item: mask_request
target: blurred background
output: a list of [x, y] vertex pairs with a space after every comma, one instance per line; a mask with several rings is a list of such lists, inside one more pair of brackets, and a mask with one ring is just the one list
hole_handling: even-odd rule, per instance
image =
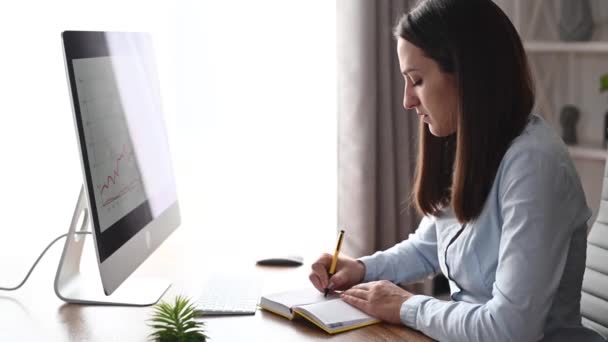
[[[0, 177], [2, 181], [0, 203], [0, 270], [9, 269], [19, 273], [0, 272], [2, 285], [10, 285], [21, 279], [37, 255], [53, 238], [67, 231], [83, 180], [62, 51], [61, 32], [67, 30], [147, 31], [153, 33], [165, 114], [183, 218], [182, 228], [202, 243], [228, 235], [250, 252], [281, 247], [298, 254], [300, 247], [314, 245], [319, 251], [334, 248], [336, 223], [336, 160], [335, 3], [328, 1], [289, 2], [274, 0], [252, 1], [138, 1], [25, 1], [5, 5], [0, 14], [0, 40], [3, 44], [0, 67], [0, 156]], [[63, 242], [55, 246], [49, 258], [58, 258]]]
[[[182, 230], [199, 242], [233, 239], [253, 261], [257, 252], [313, 253], [333, 250], [337, 226], [353, 229], [346, 242], [356, 256], [389, 246], [414, 230], [418, 219], [407, 207], [414, 146], [415, 123], [400, 106], [402, 92], [390, 30], [397, 19], [415, 0], [313, 0], [305, 2], [270, 0], [87, 1], [65, 0], [26, 0], [4, 5], [0, 15], [0, 40], [3, 44], [0, 67], [0, 180], [0, 270], [9, 269], [17, 273], [3, 272], [0, 281], [11, 284], [25, 274], [38, 252], [53, 238], [67, 231], [82, 179], [60, 36], [63, 30], [151, 31], [155, 45], [165, 114], [183, 218]], [[575, 107], [578, 114], [573, 128], [577, 139], [569, 149], [582, 179], [589, 206], [597, 213], [606, 154], [608, 93], [601, 90], [600, 79], [608, 73], [608, 2], [601, 0], [577, 1], [539, 0], [496, 0], [516, 25], [524, 42], [537, 84], [537, 110], [563, 135], [564, 128], [559, 120], [566, 105]], [[568, 36], [568, 28], [584, 27], [581, 37]], [[371, 127], [369, 132], [350, 131], [352, 127]], [[395, 127], [400, 128], [396, 137], [385, 135]], [[58, 259], [60, 247], [55, 247], [53, 257]], [[380, 115], [390, 111], [387, 121]]]

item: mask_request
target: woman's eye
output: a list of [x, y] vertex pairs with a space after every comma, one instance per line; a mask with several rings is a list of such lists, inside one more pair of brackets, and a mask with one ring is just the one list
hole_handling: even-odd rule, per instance
[[406, 76], [404, 76], [406, 83], [407, 84], [411, 84], [411, 86], [417, 86], [422, 84], [422, 79], [414, 79], [410, 77]]

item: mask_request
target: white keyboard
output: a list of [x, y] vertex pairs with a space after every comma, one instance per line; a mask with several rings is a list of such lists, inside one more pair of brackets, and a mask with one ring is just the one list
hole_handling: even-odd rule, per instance
[[201, 294], [196, 303], [197, 308], [196, 315], [242, 315], [255, 314], [260, 297], [261, 281], [256, 277], [252, 275], [221, 275], [217, 274], [210, 277], [203, 286]]

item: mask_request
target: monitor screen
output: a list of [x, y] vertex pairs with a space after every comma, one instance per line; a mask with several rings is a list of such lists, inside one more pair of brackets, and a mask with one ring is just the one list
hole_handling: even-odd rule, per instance
[[99, 261], [101, 264], [177, 202], [177, 197], [160, 97], [160, 91], [150, 36], [143, 33], [65, 31], [63, 36], [66, 61], [87, 195], [92, 219]]

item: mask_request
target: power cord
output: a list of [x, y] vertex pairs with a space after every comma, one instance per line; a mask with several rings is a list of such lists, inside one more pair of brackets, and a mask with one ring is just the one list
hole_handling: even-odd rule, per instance
[[[4, 287], [0, 287], [0, 290], [5, 291], [13, 291], [19, 289], [27, 280], [36, 266], [43, 256], [54, 243], [63, 238], [68, 236], [69, 233], [66, 233], [59, 236], [52, 241], [43, 251], [36, 260], [21, 283], [14, 287], [10, 287], [6, 288]], [[91, 232], [87, 231], [78, 231], [73, 233], [77, 234], [91, 234]]]

